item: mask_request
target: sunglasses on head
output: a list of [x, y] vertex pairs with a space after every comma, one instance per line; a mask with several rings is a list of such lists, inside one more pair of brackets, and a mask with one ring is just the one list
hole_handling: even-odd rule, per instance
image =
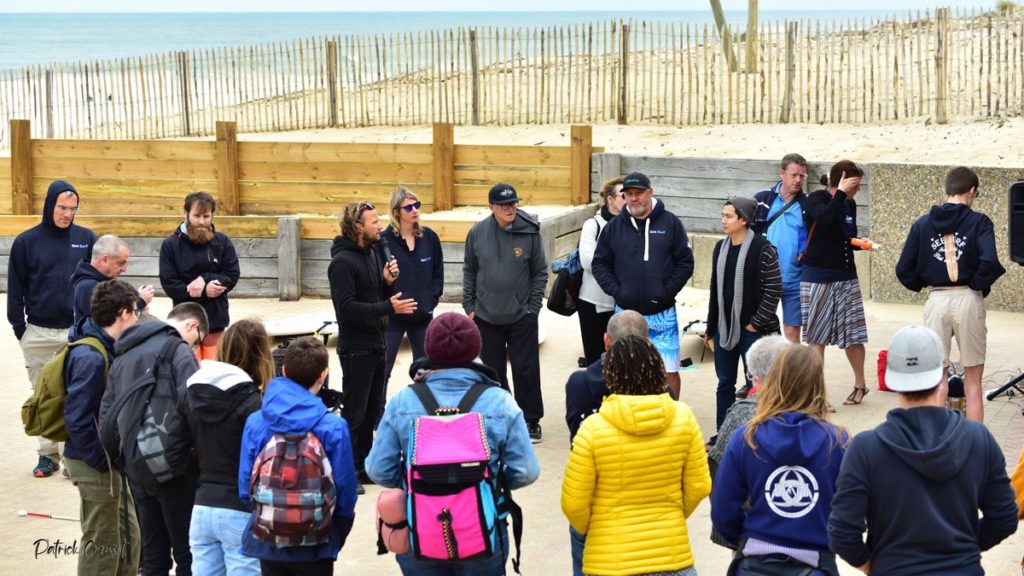
[[375, 206], [369, 202], [361, 202], [357, 205], [356, 218], [357, 220], [361, 220], [364, 212], [368, 210], [375, 210]]
[[406, 212], [411, 213], [414, 209], [419, 210], [422, 205], [420, 201], [416, 201], [415, 203], [403, 206], [402, 205], [402, 209]]

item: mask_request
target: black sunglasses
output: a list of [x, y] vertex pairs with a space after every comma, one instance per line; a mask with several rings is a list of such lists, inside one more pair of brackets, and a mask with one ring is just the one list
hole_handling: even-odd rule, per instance
[[418, 210], [420, 209], [422, 205], [420, 201], [416, 201], [415, 203], [403, 206], [401, 207], [405, 212], [410, 213], [415, 209]]

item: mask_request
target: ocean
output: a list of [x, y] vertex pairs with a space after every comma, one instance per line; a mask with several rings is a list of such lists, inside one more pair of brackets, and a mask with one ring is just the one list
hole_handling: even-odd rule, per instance
[[[368, 35], [489, 26], [534, 28], [624, 19], [640, 19], [652, 22], [711, 24], [713, 20], [710, 10], [668, 12], [336, 12], [328, 13], [201, 13], [23, 14], [0, 13], [0, 71], [54, 63], [90, 61], [176, 51], [278, 42], [324, 35]], [[868, 20], [906, 13], [887, 11], [778, 11], [762, 10], [759, 18], [763, 23], [790, 20]], [[746, 12], [727, 11], [727, 21], [741, 27], [746, 26]]]

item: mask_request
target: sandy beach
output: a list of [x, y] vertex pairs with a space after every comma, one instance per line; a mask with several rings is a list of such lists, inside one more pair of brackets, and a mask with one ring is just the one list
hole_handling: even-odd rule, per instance
[[[974, 120], [962, 118], [945, 125], [921, 121], [850, 125], [806, 124], [753, 124], [689, 127], [594, 125], [593, 145], [621, 154], [653, 156], [778, 159], [788, 152], [798, 152], [811, 160], [827, 162], [846, 158], [859, 162], [886, 162], [1004, 167], [1024, 167], [1024, 118]], [[320, 129], [238, 135], [240, 141], [431, 143], [431, 126]], [[556, 125], [492, 127], [455, 126], [456, 144], [569, 145], [569, 125]]]

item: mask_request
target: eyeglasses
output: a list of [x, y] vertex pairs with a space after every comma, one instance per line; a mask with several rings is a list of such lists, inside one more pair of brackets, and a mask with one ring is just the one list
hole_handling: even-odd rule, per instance
[[197, 335], [197, 340], [192, 346], [192, 350], [196, 350], [202, 347], [205, 337], [200, 330], [198, 324], [197, 324], [195, 328]]
[[410, 213], [414, 210], [419, 210], [422, 205], [420, 201], [417, 201], [412, 204], [402, 206], [402, 208], [405, 212]]
[[141, 313], [143, 313], [137, 307], [133, 312], [135, 316], [137, 319], [141, 317]]
[[56, 204], [56, 209], [60, 211], [60, 212], [74, 214], [78, 212], [78, 206], [67, 206]]
[[509, 203], [497, 204], [493, 205], [500, 209], [507, 210], [511, 209], [513, 210], [517, 208], [519, 202], [511, 202]]

